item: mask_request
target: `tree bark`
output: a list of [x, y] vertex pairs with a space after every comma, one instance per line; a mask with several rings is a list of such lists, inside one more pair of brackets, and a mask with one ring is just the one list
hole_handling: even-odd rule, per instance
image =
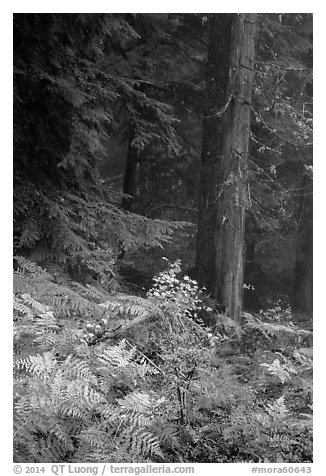
[[256, 243], [255, 239], [252, 238], [247, 241], [245, 248], [244, 275], [244, 281], [247, 286], [249, 285], [250, 287], [244, 290], [243, 302], [243, 306], [246, 311], [253, 312], [259, 312], [259, 301], [255, 287], [255, 283], [257, 275], [257, 267], [255, 257], [255, 253]]
[[[211, 14], [210, 19], [210, 27], [208, 56], [207, 101], [211, 90], [213, 90], [213, 115], [206, 115], [203, 137], [202, 170], [200, 188], [199, 213], [197, 251], [197, 269], [199, 282], [205, 281], [208, 289], [225, 308], [231, 317], [239, 322], [242, 304], [243, 284], [245, 209], [247, 205], [247, 185], [246, 181], [250, 123], [250, 112], [254, 75], [254, 68], [256, 21], [256, 14]], [[225, 26], [222, 32], [221, 22]], [[221, 45], [221, 33], [224, 38]]]
[[297, 242], [295, 272], [295, 278], [293, 298], [293, 310], [298, 317], [311, 317], [313, 312], [313, 193], [313, 187], [311, 178], [305, 175], [303, 181], [301, 189], [302, 194], [299, 209]]
[[123, 191], [124, 195], [122, 199], [122, 208], [128, 211], [133, 211], [134, 202], [136, 191], [136, 178], [138, 158], [138, 152], [136, 148], [132, 144], [133, 137], [133, 133], [131, 131], [129, 138], [128, 148], [128, 152], [126, 160], [126, 165], [124, 177]]
[[[134, 207], [134, 201], [136, 193], [136, 181], [138, 158], [138, 152], [136, 148], [132, 145], [132, 141], [134, 137], [133, 133], [132, 128], [129, 134], [128, 145], [128, 150], [126, 160], [126, 166], [124, 174], [123, 191], [123, 195], [121, 205], [123, 209], [127, 211], [132, 212]], [[121, 243], [120, 250], [118, 255], [118, 259], [121, 260], [125, 257], [125, 250]]]
[[237, 14], [233, 25], [231, 54], [230, 77], [229, 82], [228, 97], [233, 99], [225, 117], [224, 128], [224, 148], [220, 164], [218, 189], [220, 196], [217, 203], [216, 257], [215, 294], [235, 320], [240, 321], [243, 291], [243, 271], [245, 220], [245, 210], [247, 206], [247, 158], [249, 145], [250, 115], [254, 76], [255, 39], [256, 27], [256, 14]]
[[218, 164], [221, 159], [221, 153], [223, 145], [223, 113], [227, 100], [228, 76], [230, 61], [231, 32], [234, 15], [228, 14], [210, 14], [209, 18], [208, 31], [208, 44], [205, 101], [201, 158], [201, 169], [199, 186], [198, 213], [198, 227], [196, 249], [196, 276], [200, 286], [206, 286], [209, 291], [213, 290], [214, 282], [216, 246], [215, 248], [216, 229], [217, 179]]

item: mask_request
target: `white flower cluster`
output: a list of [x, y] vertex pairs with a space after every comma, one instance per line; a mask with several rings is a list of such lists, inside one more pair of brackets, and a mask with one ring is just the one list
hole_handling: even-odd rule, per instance
[[159, 300], [162, 307], [169, 307], [169, 305], [173, 304], [173, 309], [179, 316], [186, 315], [194, 317], [197, 317], [197, 312], [201, 307], [202, 304], [199, 298], [199, 293], [200, 291], [197, 282], [188, 276], [178, 277], [181, 272], [181, 259], [169, 264], [168, 270], [161, 273], [153, 279], [153, 287], [147, 292], [147, 297]]

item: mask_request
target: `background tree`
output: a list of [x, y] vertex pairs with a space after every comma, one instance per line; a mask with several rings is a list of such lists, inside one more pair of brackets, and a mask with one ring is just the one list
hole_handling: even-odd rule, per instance
[[[63, 263], [77, 276], [90, 273], [109, 280], [114, 273], [113, 266], [121, 245], [126, 249], [140, 246], [157, 245], [172, 235], [172, 222], [156, 222], [152, 230], [149, 219], [121, 211], [119, 204], [120, 198], [103, 180], [99, 172], [99, 162], [104, 162], [107, 154], [106, 142], [114, 132], [114, 113], [117, 103], [123, 102], [128, 119], [134, 128], [132, 147], [142, 151], [150, 143], [159, 142], [173, 154], [178, 148], [173, 123], [172, 108], [155, 97], [150, 88], [143, 91], [140, 80], [134, 79], [132, 66], [125, 59], [127, 49], [142, 39], [131, 24], [136, 22], [132, 15], [89, 14], [19, 14], [14, 16], [14, 89], [15, 111], [14, 117], [15, 137], [14, 190], [15, 252], [32, 256], [37, 262], [52, 261]], [[160, 24], [160, 19], [153, 20]]]
[[247, 211], [246, 241], [250, 248], [250, 242], [255, 241], [254, 274], [246, 277], [246, 282], [254, 285], [255, 291], [246, 292], [253, 297], [256, 293], [262, 304], [267, 296], [271, 297], [292, 300], [295, 277], [295, 253], [297, 237], [298, 217], [297, 209], [300, 205], [302, 191], [301, 187], [305, 174], [312, 164], [312, 117], [312, 16], [299, 14], [280, 15], [270, 14], [259, 16], [259, 29], [254, 96], [252, 107], [251, 146], [249, 164], [250, 207]]
[[293, 302], [293, 310], [298, 314], [302, 316], [312, 316], [313, 308], [313, 213], [312, 176], [307, 172], [303, 179], [301, 190], [301, 197], [298, 216], [297, 245], [296, 253], [295, 274]]

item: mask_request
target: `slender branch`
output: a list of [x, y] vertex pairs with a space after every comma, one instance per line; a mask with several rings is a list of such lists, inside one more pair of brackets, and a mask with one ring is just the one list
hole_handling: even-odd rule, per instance
[[231, 100], [235, 97], [231, 94], [228, 99], [226, 103], [220, 110], [213, 114], [212, 115], [204, 116], [206, 120], [207, 119], [214, 117], [219, 117], [223, 115], [226, 111], [231, 101]]
[[164, 375], [165, 375], [165, 372], [162, 370], [150, 359], [136, 347], [131, 344], [126, 338], [125, 341], [130, 347], [134, 349], [136, 348], [137, 353], [139, 354], [143, 357], [155, 368], [161, 373]]

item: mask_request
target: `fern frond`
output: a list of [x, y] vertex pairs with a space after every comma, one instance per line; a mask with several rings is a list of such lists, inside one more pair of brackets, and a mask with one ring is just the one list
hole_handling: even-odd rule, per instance
[[16, 297], [14, 297], [13, 307], [14, 309], [14, 319], [16, 320], [20, 318], [20, 316], [23, 316], [25, 320], [26, 319], [32, 320], [33, 318], [33, 314], [28, 306], [22, 302], [18, 301]]
[[143, 412], [147, 411], [151, 408], [152, 404], [149, 395], [144, 393], [138, 392], [134, 392], [129, 394], [122, 399], [118, 400], [119, 405], [124, 409], [127, 410], [131, 410], [135, 409], [138, 411]]
[[96, 386], [98, 380], [89, 367], [89, 363], [81, 360], [71, 355], [69, 355], [66, 360], [65, 360], [61, 370], [61, 377], [69, 381], [78, 380], [82, 380], [82, 381], [91, 383]]
[[25, 359], [17, 359], [14, 363], [15, 368], [19, 370], [24, 370], [29, 373], [34, 374], [37, 376], [45, 379], [50, 378], [51, 374], [57, 365], [57, 363], [52, 352], [46, 352], [42, 355], [38, 354], [39, 355], [32, 355]]
[[292, 375], [297, 374], [297, 372], [295, 368], [291, 365], [289, 363], [281, 365], [279, 359], [275, 359], [271, 364], [264, 363], [260, 364], [262, 367], [266, 367], [269, 373], [277, 377], [281, 380], [282, 384], [290, 380]]
[[49, 311], [50, 308], [47, 306], [34, 299], [29, 295], [31, 294], [24, 293], [26, 294], [22, 294], [21, 297], [23, 299], [24, 303], [28, 304], [31, 308], [39, 312], [37, 313], [44, 314]]
[[272, 403], [268, 403], [265, 407], [267, 413], [271, 416], [273, 420], [276, 419], [281, 419], [285, 417], [288, 413], [289, 411], [286, 406], [284, 397], [283, 395], [280, 397]]
[[135, 349], [131, 349], [127, 350], [126, 347], [126, 343], [124, 339], [116, 346], [108, 346], [104, 349], [101, 352], [98, 356], [99, 361], [106, 365], [123, 367], [129, 365], [133, 359], [135, 354]]
[[27, 272], [33, 274], [37, 274], [45, 272], [37, 265], [26, 258], [22, 256], [18, 255], [17, 255], [13, 257], [17, 264], [18, 268], [18, 272], [22, 273], [26, 273]]
[[131, 451], [134, 453], [143, 455], [147, 456], [148, 455], [152, 455], [156, 456], [163, 457], [163, 455], [160, 446], [159, 441], [156, 436], [149, 432], [141, 428], [131, 434]]

